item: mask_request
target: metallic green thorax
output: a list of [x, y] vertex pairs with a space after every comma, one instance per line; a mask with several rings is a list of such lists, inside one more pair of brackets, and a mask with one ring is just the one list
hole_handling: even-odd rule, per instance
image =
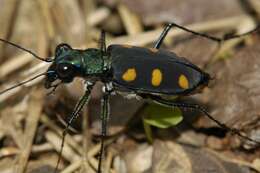
[[102, 57], [102, 54], [100, 50], [96, 49], [90, 49], [82, 50], [72, 49], [61, 53], [57, 58], [56, 56], [56, 63], [66, 63], [74, 65], [80, 72], [80, 76], [84, 77], [86, 76], [93, 75], [97, 74], [96, 75], [102, 74], [104, 70], [104, 57]]
[[108, 59], [101, 50], [90, 48], [92, 49], [80, 50], [76, 49], [72, 49], [68, 44], [62, 43], [57, 46], [55, 52], [55, 57], [54, 61], [47, 71], [45, 83], [45, 88], [55, 88], [58, 84], [54, 81], [59, 80], [64, 83], [68, 83], [72, 82], [75, 77], [82, 77], [84, 78], [89, 77], [93, 79], [97, 79], [101, 80], [105, 78], [109, 74], [107, 70], [109, 69], [108, 65], [110, 61]]

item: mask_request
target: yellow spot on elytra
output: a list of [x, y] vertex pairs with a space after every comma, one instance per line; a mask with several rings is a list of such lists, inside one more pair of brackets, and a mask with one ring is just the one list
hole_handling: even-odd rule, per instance
[[155, 48], [149, 48], [150, 51], [154, 53], [157, 53], [159, 50]]
[[179, 78], [178, 83], [180, 87], [184, 89], [188, 89], [189, 87], [189, 82], [186, 76], [182, 74], [182, 75], [179, 76]]
[[162, 74], [161, 70], [157, 69], [155, 69], [152, 71], [152, 75], [151, 82], [153, 86], [159, 86], [161, 84], [162, 80]]
[[125, 81], [130, 82], [135, 80], [136, 78], [136, 72], [135, 68], [131, 68], [127, 69], [127, 71], [122, 75], [122, 79]]

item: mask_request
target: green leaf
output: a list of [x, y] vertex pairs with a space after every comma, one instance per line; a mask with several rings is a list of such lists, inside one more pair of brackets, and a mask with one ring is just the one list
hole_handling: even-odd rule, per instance
[[145, 115], [146, 115], [143, 119], [146, 124], [160, 128], [168, 128], [172, 126], [174, 126], [181, 122], [182, 120], [183, 119], [181, 110], [178, 108], [177, 107], [173, 108], [166, 107], [155, 104], [150, 104], [152, 105], [148, 105], [144, 110]]
[[143, 121], [143, 125], [146, 136], [149, 143], [153, 143], [153, 136], [151, 126], [144, 121], [144, 118]]

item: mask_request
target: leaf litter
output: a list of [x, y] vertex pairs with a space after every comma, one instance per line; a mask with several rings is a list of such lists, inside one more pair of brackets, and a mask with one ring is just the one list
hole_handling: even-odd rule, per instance
[[[158, 37], [162, 27], [162, 23], [173, 21], [182, 24], [199, 31], [219, 35], [228, 32], [236, 31], [241, 32], [246, 29], [254, 27], [253, 19], [248, 17], [238, 1], [217, 1], [213, 3], [204, 0], [196, 1], [183, 1], [175, 0], [162, 2], [146, 0], [141, 2], [133, 1], [96, 1], [92, 0], [62, 1], [53, 0], [43, 1], [31, 1], [2, 0], [0, 7], [1, 37], [10, 40], [33, 50], [42, 57], [50, 57], [56, 45], [60, 42], [66, 42], [77, 48], [98, 47], [97, 41], [101, 27], [109, 28], [108, 44], [115, 43], [133, 44], [140, 46], [148, 46]], [[183, 128], [182, 124], [164, 130], [154, 129], [154, 143], [148, 145], [140, 122], [128, 129], [131, 120], [141, 121], [139, 110], [143, 108], [143, 102], [115, 97], [112, 102], [112, 112], [109, 125], [109, 136], [107, 144], [107, 156], [105, 161], [110, 172], [123, 172], [124, 169], [142, 172], [207, 172], [211, 171], [220, 172], [234, 172], [243, 173], [259, 171], [259, 159], [260, 151], [252, 145], [234, 136], [227, 134], [224, 138], [212, 135], [210, 129], [215, 128], [215, 124], [201, 116], [197, 117], [196, 122], [185, 120], [189, 127]], [[228, 52], [228, 59], [223, 59], [222, 52], [218, 54], [218, 45], [208, 40], [195, 37], [175, 29], [169, 32], [165, 47], [203, 67], [217, 78], [214, 83], [200, 95], [192, 96], [192, 100], [208, 106], [213, 116], [219, 120], [233, 127], [238, 127], [253, 139], [259, 139], [259, 74], [258, 60], [259, 50], [259, 39], [257, 34], [232, 43], [223, 43], [224, 55]], [[51, 172], [54, 168], [57, 161], [63, 126], [58, 119], [59, 114], [64, 120], [70, 113], [75, 101], [82, 92], [82, 80], [58, 90], [54, 96], [47, 97], [41, 83], [42, 79], [29, 86], [25, 86], [14, 92], [1, 98], [0, 127], [0, 172], [13, 172], [14, 167], [19, 172]], [[72, 132], [67, 136], [66, 148], [63, 153], [61, 167], [64, 172], [74, 172], [78, 170], [90, 172], [94, 172], [97, 167], [97, 157], [99, 146], [97, 139], [100, 126], [96, 125], [98, 121], [100, 92], [98, 85], [93, 92], [93, 99], [85, 114], [89, 116], [87, 124], [83, 126], [79, 120], [73, 127], [78, 133]], [[0, 44], [0, 75], [1, 89], [16, 82], [45, 70], [47, 66], [29, 56], [6, 45]], [[137, 158], [144, 165], [143, 169], [134, 168], [131, 162]], [[197, 113], [190, 113], [185, 115], [196, 117]], [[180, 143], [181, 139], [191, 139], [185, 143]], [[83, 128], [91, 134], [80, 133]], [[186, 145], [194, 143], [196, 147], [191, 147]], [[241, 20], [249, 24], [241, 25]], [[245, 152], [240, 147], [250, 150]], [[255, 5], [257, 11], [259, 6]]]

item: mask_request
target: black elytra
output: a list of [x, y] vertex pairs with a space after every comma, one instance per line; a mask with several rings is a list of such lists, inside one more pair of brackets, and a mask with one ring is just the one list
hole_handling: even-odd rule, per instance
[[[178, 57], [177, 55], [171, 52], [165, 50], [151, 49], [141, 47], [117, 45], [110, 45], [107, 51], [111, 59], [111, 63], [113, 74], [112, 81], [114, 86], [117, 87], [117, 90], [127, 90], [135, 92], [137, 94], [145, 93], [150, 94], [175, 95], [185, 95], [190, 93], [194, 93], [197, 88], [200, 88], [208, 85], [209, 80], [211, 79], [210, 75], [202, 70], [198, 67], [187, 60], [187, 59]], [[134, 71], [135, 75], [135, 79], [129, 81], [123, 78], [126, 74], [129, 69]], [[156, 77], [160, 78], [156, 86], [152, 84], [153, 77], [156, 81]], [[159, 76], [153, 76], [153, 70], [157, 70]]]

